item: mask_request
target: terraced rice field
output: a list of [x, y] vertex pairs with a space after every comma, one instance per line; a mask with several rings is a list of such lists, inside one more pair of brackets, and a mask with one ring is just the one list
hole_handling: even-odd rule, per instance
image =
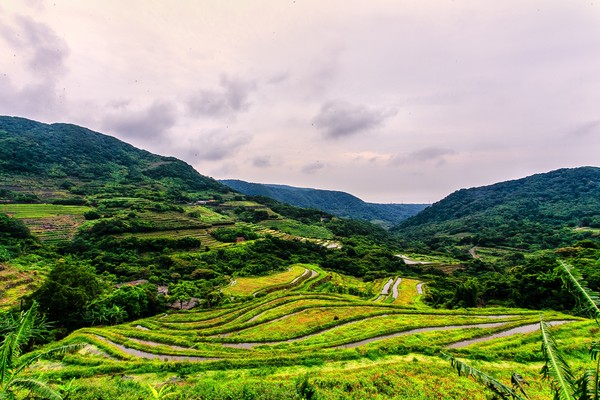
[[202, 248], [208, 247], [209, 249], [213, 249], [232, 245], [229, 243], [224, 243], [217, 240], [210, 234], [209, 229], [180, 229], [176, 230], [168, 230], [152, 232], [133, 233], [121, 235], [125, 237], [134, 237], [142, 239], [145, 238], [159, 238], [178, 239], [186, 237], [191, 237], [200, 239]]
[[[441, 349], [465, 356], [480, 354], [484, 346], [495, 346], [507, 354], [519, 350], [523, 344], [539, 347], [539, 335], [536, 331], [539, 321], [538, 311], [510, 309], [439, 310], [427, 308], [418, 302], [417, 286], [419, 282], [409, 278], [393, 278], [388, 290], [393, 294], [393, 284], [397, 282], [398, 296], [391, 303], [362, 299], [355, 296], [310, 292], [310, 287], [327, 277], [327, 273], [313, 266], [295, 265], [290, 271], [263, 278], [240, 278], [236, 284], [225, 289], [225, 293], [236, 288], [246, 295], [290, 282], [308, 270], [313, 271], [307, 279], [299, 284], [223, 308], [166, 314], [112, 327], [80, 329], [65, 339], [63, 343], [82, 341], [88, 344], [85, 351], [65, 357], [60, 365], [47, 373], [80, 374], [80, 365], [87, 365], [85, 374], [99, 374], [105, 371], [135, 373], [137, 368], [146, 372], [175, 371], [185, 364], [193, 365], [196, 371], [225, 370], [260, 367], [305, 365], [309, 363], [328, 364], [362, 359], [372, 354], [389, 356], [410, 353], [432, 354]], [[576, 318], [556, 313], [547, 313], [546, 317], [561, 329], [582, 323]]]
[[139, 216], [142, 220], [151, 222], [165, 231], [171, 230], [194, 229], [208, 228], [212, 225], [195, 218], [191, 217], [185, 214], [177, 212], [163, 212], [159, 213], [149, 212], [144, 212], [139, 214]]
[[0, 310], [9, 308], [17, 305], [20, 298], [31, 293], [40, 286], [45, 278], [47, 271], [31, 270], [23, 270], [10, 266], [0, 264]]
[[310, 270], [306, 267], [302, 265], [294, 265], [287, 271], [276, 274], [263, 277], [243, 278], [235, 278], [228, 287], [222, 290], [223, 293], [227, 295], [232, 295], [245, 296], [254, 294], [261, 290], [267, 290], [271, 287], [275, 287], [280, 285], [291, 284], [297, 279], [302, 277], [306, 273], [310, 274]]
[[52, 204], [0, 204], [0, 212], [5, 213], [10, 216], [22, 220], [25, 225], [30, 229], [31, 233], [40, 239], [41, 241], [53, 243], [72, 239], [80, 226], [84, 221], [83, 214], [92, 209], [84, 206], [54, 205]]
[[0, 212], [5, 213], [15, 218], [22, 219], [35, 219], [52, 217], [66, 215], [82, 215], [86, 212], [91, 210], [91, 208], [83, 206], [57, 205], [49, 204], [0, 204]]
[[393, 300], [393, 304], [404, 305], [410, 305], [421, 304], [419, 300], [421, 295], [417, 289], [417, 285], [419, 285], [420, 281], [415, 279], [403, 278], [400, 283], [398, 287], [398, 296]]
[[232, 223], [229, 217], [218, 213], [214, 211], [209, 208], [201, 206], [190, 206], [185, 208], [186, 213], [191, 214], [198, 215], [201, 221], [209, 224]]

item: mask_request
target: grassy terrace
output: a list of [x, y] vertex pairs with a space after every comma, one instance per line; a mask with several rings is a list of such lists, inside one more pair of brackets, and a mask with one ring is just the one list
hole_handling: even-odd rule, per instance
[[[65, 341], [83, 340], [110, 356], [125, 360], [137, 360], [154, 357], [178, 360], [172, 357], [202, 357], [204, 368], [228, 365], [268, 365], [273, 359], [288, 365], [303, 362], [309, 355], [322, 359], [355, 359], [364, 348], [392, 354], [402, 351], [421, 351], [443, 347], [457, 341], [485, 336], [512, 328], [535, 323], [540, 319], [536, 311], [508, 309], [440, 310], [406, 307], [418, 300], [418, 296], [410, 297], [416, 284], [416, 280], [404, 279], [406, 287], [399, 289], [407, 293], [397, 305], [368, 301], [352, 296], [289, 291], [280, 291], [227, 309], [178, 313], [150, 318], [121, 326], [79, 330]], [[304, 271], [305, 266], [297, 265], [285, 273], [242, 281], [243, 293], [248, 293], [283, 282], [287, 282]], [[526, 340], [537, 343], [536, 334], [531, 333], [498, 340], [506, 344]], [[470, 348], [457, 350], [461, 354], [480, 353], [485, 341]], [[549, 313], [545, 316], [548, 320], [573, 319], [558, 313]], [[72, 357], [82, 362], [90, 356], [80, 354]], [[96, 362], [113, 362], [95, 355]], [[506, 352], [506, 347], [493, 350], [498, 353]], [[189, 362], [200, 360], [189, 358]]]
[[[62, 343], [85, 342], [86, 346], [77, 353], [66, 356], [60, 361], [40, 365], [48, 379], [88, 377], [84, 382], [103, 382], [105, 374], [125, 374], [132, 377], [132, 382], [157, 385], [185, 370], [186, 391], [189, 384], [201, 387], [207, 382], [212, 382], [211, 390], [221, 390], [222, 385], [247, 385], [255, 379], [258, 385], [268, 383], [286, 385], [308, 373], [323, 399], [347, 399], [350, 390], [354, 399], [360, 393], [369, 398], [369, 384], [361, 379], [377, 380], [385, 372], [387, 384], [394, 385], [393, 394], [404, 398], [463, 398], [469, 392], [477, 400], [481, 393], [473, 383], [453, 375], [446, 363], [434, 355], [441, 349], [465, 358], [494, 361], [499, 372], [516, 368], [533, 382], [532, 398], [546, 398], [537, 374], [542, 358], [539, 332], [535, 332], [539, 319], [539, 312], [530, 310], [495, 308], [440, 310], [429, 308], [422, 304], [416, 291], [417, 280], [403, 277], [396, 302], [388, 302], [348, 295], [311, 292], [310, 287], [323, 278], [338, 285], [350, 285], [377, 294], [384, 282], [367, 283], [339, 274], [330, 274], [312, 265], [294, 265], [289, 271], [264, 277], [238, 279], [238, 283], [225, 289], [242, 288], [239, 294], [247, 295], [263, 289], [289, 283], [309, 268], [316, 273], [300, 285], [278, 290], [218, 309], [175, 312], [116, 326], [81, 329], [64, 339]], [[577, 363], [586, 360], [584, 339], [594, 327], [590, 322], [555, 312], [547, 312], [544, 319], [552, 321], [571, 320], [554, 328], [557, 340], [568, 341], [567, 352]], [[454, 349], [446, 346], [479, 337], [481, 342]], [[421, 387], [423, 397], [403, 397], [413, 395], [414, 387]], [[436, 380], [435, 390], [426, 384], [432, 377]], [[523, 329], [525, 333], [510, 333], [513, 328]], [[411, 385], [403, 383], [401, 376], [410, 378]], [[510, 332], [506, 337], [492, 338], [504, 332]], [[483, 361], [475, 361], [475, 365], [481, 367]]]
[[266, 289], [270, 287], [286, 284], [291, 284], [296, 279], [302, 276], [309, 267], [299, 264], [298, 265], [294, 265], [287, 271], [278, 274], [255, 278], [235, 278], [228, 287], [222, 290], [223, 293], [227, 295], [234, 295], [243, 296], [250, 295], [262, 289]]
[[46, 269], [27, 269], [19, 266], [5, 265], [0, 264], [0, 310], [9, 308], [19, 304], [19, 299], [29, 294], [39, 287], [45, 278], [48, 272]]
[[57, 242], [72, 239], [80, 225], [84, 222], [83, 214], [92, 209], [84, 206], [56, 205], [50, 204], [0, 204], [0, 212], [4, 213], [15, 218], [21, 219], [34, 235], [44, 242]]

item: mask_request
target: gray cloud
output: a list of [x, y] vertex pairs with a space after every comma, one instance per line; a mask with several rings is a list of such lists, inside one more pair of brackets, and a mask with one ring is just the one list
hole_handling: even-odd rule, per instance
[[124, 137], [142, 139], [157, 140], [163, 137], [168, 130], [176, 124], [176, 108], [172, 103], [164, 101], [157, 101], [145, 108], [140, 110], [131, 110], [128, 106], [128, 101], [123, 101], [115, 103], [116, 107], [113, 112], [104, 117], [102, 123], [103, 128]]
[[400, 165], [410, 163], [432, 163], [436, 166], [440, 166], [446, 164], [446, 157], [457, 153], [453, 150], [447, 148], [431, 146], [433, 147], [426, 147], [410, 153], [404, 156], [394, 156], [391, 160], [391, 165]]
[[233, 134], [227, 131], [215, 130], [203, 134], [201, 137], [193, 138], [186, 151], [187, 155], [195, 161], [220, 161], [234, 156], [242, 147], [251, 142], [252, 137], [240, 132]]
[[257, 156], [252, 159], [252, 165], [258, 168], [267, 168], [271, 166], [272, 165], [271, 158], [268, 156]]
[[589, 121], [580, 125], [568, 132], [568, 136], [584, 137], [594, 133], [600, 131], [600, 120], [592, 120], [594, 121]]
[[307, 174], [314, 174], [325, 167], [326, 166], [319, 161], [318, 161], [304, 165], [301, 169], [301, 172]]
[[189, 113], [194, 116], [201, 116], [215, 118], [234, 116], [238, 113], [246, 111], [251, 105], [249, 98], [251, 93], [256, 90], [256, 83], [253, 81], [245, 81], [240, 79], [227, 77], [223, 75], [220, 80], [220, 90], [201, 90], [189, 98], [187, 105]]
[[66, 42], [55, 33], [49, 26], [24, 16], [16, 16], [13, 24], [0, 21], [0, 37], [9, 45], [13, 52], [13, 58], [22, 59], [27, 69], [34, 77], [33, 81], [21, 87], [17, 86], [7, 73], [0, 77], [0, 106], [22, 115], [34, 115], [45, 114], [59, 109], [64, 100], [64, 93], [58, 90], [58, 81], [67, 73], [66, 60], [70, 51]]
[[56, 34], [49, 26], [24, 16], [17, 16], [15, 19], [15, 26], [5, 25], [0, 29], [0, 34], [15, 50], [18, 54], [26, 57], [29, 70], [36, 75], [41, 75], [47, 79], [54, 79], [67, 71], [65, 61], [70, 51], [68, 46], [65, 41]]
[[331, 101], [322, 105], [318, 115], [313, 120], [313, 124], [322, 131], [325, 137], [332, 139], [336, 139], [349, 136], [381, 126], [386, 119], [396, 114], [396, 110], [380, 110], [370, 109], [362, 105], [356, 105], [341, 101]]

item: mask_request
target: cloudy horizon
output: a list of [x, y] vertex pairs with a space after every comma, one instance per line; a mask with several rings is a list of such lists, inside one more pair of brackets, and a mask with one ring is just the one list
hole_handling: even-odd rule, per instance
[[194, 166], [202, 174], [218, 178], [346, 191], [371, 203], [432, 203], [461, 188], [486, 185], [561, 168], [599, 164], [600, 127], [600, 5], [589, 1], [394, 1], [363, 2], [355, 1], [184, 1], [134, 0], [74, 1], [8, 0], [0, 3], [0, 81], [0, 115], [15, 115], [48, 123], [69, 122], [113, 136], [151, 152], [178, 157]]

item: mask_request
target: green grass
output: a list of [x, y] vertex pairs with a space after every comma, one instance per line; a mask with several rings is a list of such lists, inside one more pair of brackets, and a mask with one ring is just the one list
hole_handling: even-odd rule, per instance
[[232, 222], [230, 218], [224, 215], [218, 213], [207, 207], [199, 206], [188, 206], [184, 208], [187, 214], [198, 215], [198, 218], [203, 222], [210, 224], [230, 223]]
[[0, 204], [0, 212], [7, 214], [15, 218], [22, 219], [38, 219], [45, 218], [68, 215], [82, 215], [86, 212], [91, 210], [91, 207], [81, 206], [62, 205], [44, 204]]
[[0, 204], [0, 211], [9, 215], [15, 218], [21, 219], [34, 236], [47, 243], [56, 243], [72, 239], [80, 226], [84, 223], [83, 213], [91, 210], [91, 208], [83, 206], [55, 205], [51, 204]]
[[269, 220], [267, 221], [261, 221], [260, 225], [270, 229], [280, 231], [292, 235], [305, 238], [323, 239], [326, 240], [333, 239], [333, 233], [324, 227], [316, 225], [308, 225], [292, 220]]
[[302, 275], [306, 269], [303, 265], [294, 265], [287, 271], [267, 276], [254, 278], [236, 278], [231, 285], [223, 289], [222, 292], [227, 295], [234, 295], [243, 296], [250, 295], [262, 289], [265, 289], [272, 286], [290, 283], [295, 279]]
[[398, 295], [397, 299], [392, 304], [405, 305], [420, 304], [420, 297], [417, 292], [416, 286], [420, 281], [415, 279], [403, 278], [398, 288]]

